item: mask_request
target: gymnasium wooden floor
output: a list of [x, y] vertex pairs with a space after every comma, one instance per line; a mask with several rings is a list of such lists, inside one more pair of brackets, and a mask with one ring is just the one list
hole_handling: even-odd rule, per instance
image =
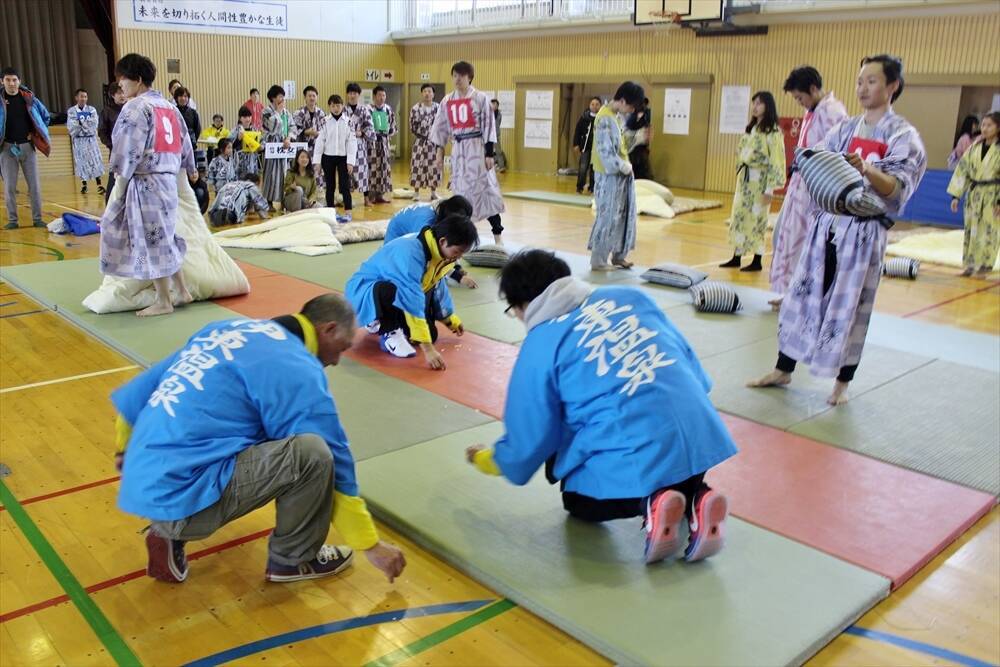
[[[0, 284], [0, 461], [14, 471], [1, 470], [5, 510], [0, 513], [0, 665], [109, 664], [113, 658], [153, 665], [175, 664], [196, 655], [205, 655], [241, 644], [243, 627], [302, 628], [396, 610], [456, 604], [380, 624], [346, 623], [335, 635], [315, 639], [287, 638], [268, 651], [244, 660], [270, 664], [541, 665], [608, 664], [601, 656], [520, 608], [508, 609], [499, 596], [383, 526], [383, 535], [406, 550], [409, 566], [403, 578], [390, 586], [362, 557], [349, 575], [323, 583], [266, 586], [261, 575], [267, 547], [263, 538], [274, 512], [267, 507], [188, 550], [199, 555], [199, 580], [217, 577], [218, 586], [198, 588], [201, 599], [191, 600], [191, 586], [164, 587], [141, 576], [146, 559], [141, 537], [115, 508], [111, 390], [139, 371], [131, 362], [6, 284]], [[1000, 664], [1000, 512], [995, 508], [924, 569], [856, 623], [875, 632], [872, 636], [841, 635], [810, 661], [814, 665], [872, 665]], [[1000, 281], [957, 278], [955, 270], [923, 266], [919, 281], [883, 281], [876, 306], [882, 312], [1000, 336]], [[715, 277], [766, 289], [766, 273], [746, 274], [714, 268], [731, 254], [726, 242], [729, 195], [708, 193], [680, 193], [723, 201], [723, 208], [688, 214], [671, 221], [641, 218], [635, 262], [643, 265], [669, 260], [701, 267]], [[510, 241], [584, 253], [592, 217], [587, 209], [510, 199], [504, 221]], [[39, 228], [0, 232], [0, 266], [96, 256], [98, 237], [56, 237]], [[69, 177], [44, 182], [43, 197], [46, 222], [68, 209], [100, 214], [104, 197], [79, 195]], [[572, 192], [574, 179], [505, 174], [500, 179], [504, 191], [535, 189]], [[112, 656], [92, 630], [95, 617], [105, 633], [122, 637]], [[356, 212], [356, 218], [382, 219], [407, 201]], [[23, 182], [19, 199], [22, 226], [31, 223]], [[76, 605], [59, 596], [75, 583]], [[495, 602], [485, 607], [456, 605], [468, 601]], [[24, 529], [25, 515], [39, 532]], [[405, 182], [405, 174], [397, 169], [396, 182]]]

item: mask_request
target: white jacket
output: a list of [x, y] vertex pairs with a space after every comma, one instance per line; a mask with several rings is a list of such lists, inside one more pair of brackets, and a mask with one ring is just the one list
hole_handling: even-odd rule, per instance
[[348, 116], [343, 113], [338, 121], [331, 114], [327, 114], [325, 125], [320, 131], [315, 142], [313, 154], [313, 164], [320, 164], [323, 155], [347, 157], [347, 164], [355, 166], [357, 157], [357, 138], [351, 128]]

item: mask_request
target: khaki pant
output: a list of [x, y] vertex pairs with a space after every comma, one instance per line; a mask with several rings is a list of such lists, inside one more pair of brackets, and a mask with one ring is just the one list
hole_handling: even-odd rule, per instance
[[281, 440], [264, 442], [246, 449], [237, 455], [234, 472], [220, 499], [214, 504], [185, 519], [152, 523], [151, 528], [158, 535], [176, 540], [191, 541], [205, 539], [224, 525], [265, 505], [272, 500], [276, 500], [276, 526], [269, 540], [269, 557], [279, 564], [295, 566], [313, 559], [326, 539], [332, 518], [334, 485], [334, 465], [331, 451], [323, 438], [313, 434], [301, 434]]

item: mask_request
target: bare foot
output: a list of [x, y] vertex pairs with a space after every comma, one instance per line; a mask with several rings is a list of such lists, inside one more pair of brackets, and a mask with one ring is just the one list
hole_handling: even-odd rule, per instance
[[154, 304], [142, 310], [136, 312], [137, 317], [149, 317], [168, 314], [172, 313], [174, 309], [172, 305], [169, 303], [154, 302]]
[[590, 271], [597, 272], [605, 272], [614, 271], [618, 269], [619, 267], [609, 264], [605, 264], [607, 265], [592, 266]]
[[848, 397], [846, 392], [849, 384], [838, 380], [835, 383], [833, 391], [827, 401], [830, 406], [837, 406], [845, 404], [848, 402]]
[[178, 296], [174, 301], [174, 306], [181, 306], [186, 305], [192, 303], [194, 299], [189, 290], [185, 289]]
[[957, 275], [960, 277], [968, 277], [972, 275], [974, 270], [973, 268], [967, 268]]
[[746, 387], [757, 388], [780, 386], [784, 386], [790, 384], [791, 380], [791, 373], [782, 372], [776, 369], [757, 379], [747, 382]]
[[626, 260], [621, 260], [612, 263], [616, 266], [625, 269], [631, 269], [634, 265], [633, 263]]
[[495, 245], [500, 247], [504, 247], [504, 244], [502, 239], [500, 235], [494, 235], [494, 243]]
[[771, 307], [772, 311], [779, 313], [783, 299], [783, 297], [779, 297], [768, 301], [768, 303]]

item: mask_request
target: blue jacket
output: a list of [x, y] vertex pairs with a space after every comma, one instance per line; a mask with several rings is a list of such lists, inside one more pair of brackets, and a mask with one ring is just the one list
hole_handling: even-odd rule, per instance
[[243, 319], [213, 322], [193, 335], [182, 350], [164, 359], [113, 393], [112, 399], [119, 413], [133, 427], [124, 464], [118, 504], [122, 510], [154, 520], [166, 521], [184, 519], [217, 502], [233, 474], [237, 453], [257, 444], [305, 433], [317, 434], [326, 441], [334, 457], [335, 490], [346, 496], [358, 496], [354, 462], [321, 363], [299, 338], [273, 321]]
[[[736, 453], [736, 446], [707, 395], [712, 385], [690, 346], [655, 303], [641, 291], [625, 287], [603, 287], [591, 292], [568, 278], [558, 281], [528, 306], [527, 321], [531, 328], [521, 348], [510, 380], [504, 418], [506, 434], [494, 444], [493, 460], [501, 473], [514, 484], [525, 485], [542, 464], [555, 454], [554, 476], [565, 482], [565, 490], [600, 499], [639, 498], [708, 470]], [[566, 295], [577, 289], [577, 297]]]
[[[20, 89], [20, 94], [24, 98], [34, 129], [34, 134], [32, 138], [32, 142], [37, 150], [48, 156], [50, 151], [50, 140], [48, 128], [51, 119], [48, 111], [42, 102], [26, 87], [22, 85]], [[0, 104], [0, 138], [4, 137], [6, 118], [6, 101]]]
[[441, 257], [437, 243], [429, 228], [420, 233], [400, 237], [387, 243], [362, 264], [346, 285], [345, 295], [355, 310], [359, 324], [366, 325], [377, 319], [374, 297], [374, 285], [379, 282], [389, 282], [396, 286], [394, 305], [404, 312], [412, 340], [420, 343], [432, 342], [427, 322], [427, 294], [433, 290], [437, 313], [431, 313], [432, 319], [445, 321], [453, 328], [459, 324], [449, 291], [443, 280], [455, 264]]
[[436, 212], [433, 206], [426, 204], [415, 204], [401, 210], [392, 217], [387, 227], [384, 242], [388, 243], [402, 236], [419, 232], [424, 228], [434, 224], [436, 217]]

